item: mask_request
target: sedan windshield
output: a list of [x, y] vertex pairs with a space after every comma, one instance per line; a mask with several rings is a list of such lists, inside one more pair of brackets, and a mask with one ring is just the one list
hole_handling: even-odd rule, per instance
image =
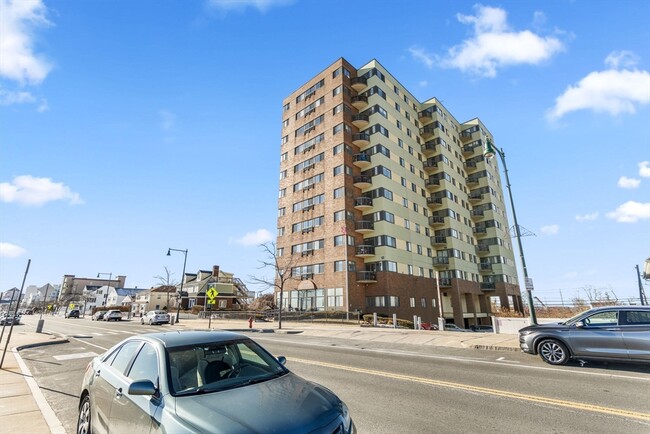
[[269, 380], [285, 374], [289, 372], [276, 359], [251, 340], [239, 340], [222, 343], [208, 343], [168, 349], [168, 374], [171, 393], [177, 396], [210, 392], [240, 387]]

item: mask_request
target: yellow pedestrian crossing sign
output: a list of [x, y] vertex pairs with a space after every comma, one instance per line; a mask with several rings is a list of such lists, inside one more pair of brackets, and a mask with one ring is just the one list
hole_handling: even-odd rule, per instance
[[218, 292], [216, 289], [212, 288], [210, 288], [207, 292], [207, 297], [212, 300], [214, 300], [218, 294]]

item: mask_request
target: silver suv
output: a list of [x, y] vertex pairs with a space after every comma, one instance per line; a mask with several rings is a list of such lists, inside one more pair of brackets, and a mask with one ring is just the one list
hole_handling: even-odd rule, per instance
[[650, 306], [610, 306], [591, 309], [561, 323], [532, 325], [519, 330], [520, 347], [523, 352], [540, 355], [544, 362], [554, 365], [563, 365], [571, 358], [580, 360], [587, 359], [644, 363], [650, 362]]
[[122, 319], [122, 312], [119, 310], [109, 310], [104, 316], [103, 320], [106, 321], [112, 321], [110, 320], [121, 321]]

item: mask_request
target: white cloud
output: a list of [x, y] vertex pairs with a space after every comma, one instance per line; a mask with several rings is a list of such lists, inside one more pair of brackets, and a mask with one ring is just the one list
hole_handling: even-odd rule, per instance
[[599, 213], [598, 212], [594, 212], [594, 213], [582, 215], [576, 215], [575, 219], [580, 222], [587, 221], [593, 221], [597, 219], [599, 215]]
[[435, 62], [435, 57], [433, 54], [427, 53], [425, 49], [417, 46], [413, 46], [407, 49], [415, 60], [422, 62], [427, 68], [432, 68]]
[[234, 240], [235, 243], [240, 244], [245, 246], [258, 245], [267, 242], [272, 241], [276, 238], [271, 232], [265, 229], [259, 229], [254, 232], [250, 232], [246, 234], [242, 237]]
[[605, 60], [605, 64], [611, 69], [619, 69], [619, 67], [623, 67], [627, 68], [634, 67], [638, 62], [638, 57], [633, 52], [622, 50], [624, 51], [616, 51], [611, 53], [607, 56]]
[[30, 92], [22, 91], [11, 91], [1, 88], [0, 89], [0, 105], [7, 106], [16, 104], [33, 103], [35, 100], [34, 96]]
[[545, 235], [554, 235], [558, 233], [560, 228], [558, 225], [546, 225], [548, 226], [543, 226], [541, 229], [542, 234]]
[[[554, 55], [564, 50], [564, 44], [558, 39], [554, 37], [542, 37], [529, 30], [519, 31], [512, 31], [507, 24], [507, 14], [505, 10], [498, 8], [476, 5], [476, 16], [457, 14], [458, 22], [474, 26], [474, 36], [449, 49], [446, 58], [442, 59], [440, 63], [442, 67], [455, 68], [486, 77], [495, 77], [499, 68], [515, 65], [524, 64], [536, 65], [548, 60]], [[535, 14], [535, 19], [539, 20], [539, 14]]]
[[428, 81], [424, 80], [423, 80], [418, 83], [419, 87], [424, 88], [428, 86]]
[[551, 122], [559, 119], [568, 113], [580, 110], [590, 110], [607, 113], [614, 116], [623, 113], [635, 114], [637, 105], [650, 104], [650, 73], [644, 70], [632, 69], [626, 69], [622, 70], [616, 69], [619, 65], [632, 66], [631, 54], [627, 53], [620, 53], [614, 52], [607, 57], [606, 62], [612, 68], [607, 70], [591, 72], [574, 86], [569, 86], [562, 95], [556, 98], [555, 106], [547, 112], [547, 117]]
[[15, 258], [23, 255], [27, 250], [19, 246], [4, 242], [0, 242], [0, 257], [11, 258]]
[[22, 84], [37, 84], [43, 81], [52, 69], [51, 64], [40, 55], [34, 53], [34, 33], [37, 28], [52, 25], [46, 18], [47, 9], [41, 0], [0, 0], [0, 45], [0, 77], [16, 81]]
[[47, 100], [46, 99], [42, 99], [37, 109], [38, 112], [41, 113], [48, 111], [49, 111], [49, 105]]
[[639, 169], [639, 176], [644, 177], [650, 177], [650, 162], [646, 161], [638, 163]]
[[61, 183], [54, 183], [50, 178], [38, 178], [28, 175], [16, 176], [12, 183], [0, 183], [0, 201], [11, 203], [14, 202], [30, 206], [40, 206], [47, 202], [59, 200], [66, 200], [71, 204], [78, 204], [83, 203], [78, 194], [71, 191], [70, 188]]
[[292, 4], [296, 0], [208, 0], [207, 4], [222, 10], [243, 10], [249, 7], [255, 8], [262, 12], [264, 12], [271, 8]]
[[619, 178], [617, 185], [622, 188], [629, 189], [634, 189], [639, 187], [641, 181], [637, 179], [629, 178], [623, 176]]
[[176, 116], [172, 113], [168, 111], [164, 110], [160, 110], [159, 113], [160, 118], [161, 122], [161, 128], [165, 131], [169, 131], [174, 129], [176, 122]]
[[646, 219], [650, 219], [650, 203], [641, 203], [633, 201], [628, 201], [618, 207], [615, 211], [606, 214], [609, 219], [613, 219], [620, 223], [635, 223], [639, 220]]

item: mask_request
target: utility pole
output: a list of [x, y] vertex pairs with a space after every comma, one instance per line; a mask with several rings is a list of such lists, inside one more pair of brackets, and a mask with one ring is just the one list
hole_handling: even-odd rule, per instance
[[647, 305], [648, 303], [645, 295], [641, 278], [641, 274], [638, 265], [635, 266], [638, 281], [639, 289], [639, 296], [641, 305]]

